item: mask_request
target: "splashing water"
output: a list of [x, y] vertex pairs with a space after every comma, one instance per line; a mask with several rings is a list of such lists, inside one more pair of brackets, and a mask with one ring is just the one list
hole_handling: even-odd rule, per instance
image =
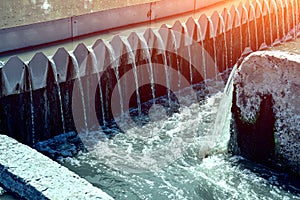
[[[80, 175], [96, 186], [100, 188], [116, 199], [262, 199], [300, 199], [298, 194], [287, 192], [292, 187], [288, 181], [283, 186], [278, 180], [286, 175], [276, 173], [237, 156], [232, 157], [227, 154], [227, 148], [229, 137], [230, 113], [232, 97], [232, 74], [224, 91], [220, 91], [210, 95], [206, 100], [204, 104], [192, 103], [187, 106], [181, 105], [180, 111], [169, 117], [160, 117], [163, 109], [159, 107], [151, 109], [151, 121], [142, 128], [138, 127], [132, 127], [123, 134], [118, 134], [114, 138], [98, 140], [92, 151], [80, 154], [74, 158], [68, 158], [61, 160], [62, 164]], [[189, 96], [182, 95], [186, 101], [191, 100]], [[259, 176], [259, 170], [265, 177]], [[100, 129], [95, 135], [101, 133]], [[184, 90], [179, 92], [183, 94]]]

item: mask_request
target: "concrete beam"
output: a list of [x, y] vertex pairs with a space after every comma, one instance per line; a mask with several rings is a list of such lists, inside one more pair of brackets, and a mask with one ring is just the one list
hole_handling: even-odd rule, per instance
[[0, 185], [6, 190], [15, 194], [23, 199], [37, 200], [46, 199], [103, 199], [108, 200], [113, 198], [91, 184], [66, 168], [57, 163], [27, 146], [17, 142], [16, 140], [4, 135], [0, 135]]
[[27, 25], [4, 29], [0, 29], [0, 36], [1, 40], [0, 47], [0, 53], [3, 52], [34, 46], [43, 44], [67, 39], [72, 37], [72, 33], [71, 20], [70, 18], [62, 19], [44, 22]]
[[145, 23], [162, 18], [189, 12], [223, 1], [223, 0], [198, 1], [194, 0], [160, 0], [153, 2], [123, 7], [91, 13], [55, 20], [27, 25], [4, 29], [0, 29], [0, 36], [1, 40], [0, 47], [0, 53], [33, 46], [59, 41], [97, 32], [118, 28], [139, 23]]

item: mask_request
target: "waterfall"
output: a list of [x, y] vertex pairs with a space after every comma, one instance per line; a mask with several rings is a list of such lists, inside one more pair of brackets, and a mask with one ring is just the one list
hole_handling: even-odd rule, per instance
[[155, 95], [155, 87], [154, 76], [154, 72], [153, 68], [152, 61], [150, 53], [150, 48], [147, 48], [147, 42], [144, 37], [141, 37], [141, 40], [146, 48], [147, 49], [142, 49], [145, 50], [146, 54], [149, 67], [150, 78], [151, 84], [152, 98], [154, 103], [155, 103], [154, 99], [156, 98]]
[[282, 24], [283, 38], [286, 36], [285, 27], [285, 23], [284, 8], [282, 2], [283, 1], [280, 1], [281, 11], [282, 17], [281, 15], [282, 19]]
[[[290, 17], [288, 16], [287, 18], [287, 22], [286, 26], [288, 27], [288, 30], [291, 30]], [[289, 15], [290, 9], [289, 11], [289, 6], [286, 0], [284, 1], [285, 3], [286, 11], [287, 15]]]
[[178, 68], [177, 73], [179, 74], [177, 74], [179, 78], [178, 83], [178, 88], [181, 88], [181, 80], [182, 82], [181, 77], [181, 68], [178, 57], [178, 47], [176, 45], [176, 39], [174, 31], [171, 31], [171, 35], [174, 43], [175, 48], [174, 49], [176, 56], [176, 63]]
[[30, 100], [31, 104], [30, 105], [31, 118], [32, 134], [32, 144], [35, 144], [35, 124], [34, 117], [35, 119], [34, 115], [33, 94], [32, 82], [30, 81], [29, 80], [29, 84]]
[[272, 45], [274, 41], [273, 36], [273, 26], [272, 22], [271, 15], [270, 7], [268, 7], [268, 16], [270, 27], [270, 37], [271, 45]]
[[[224, 44], [225, 50], [225, 55], [226, 71], [228, 68], [228, 54], [227, 43], [226, 30], [225, 23], [223, 18], [219, 13], [220, 22], [222, 23], [223, 31]], [[249, 20], [248, 23], [248, 28], [249, 44], [251, 44], [250, 41], [250, 35]], [[248, 16], [248, 13], [247, 14]]]
[[227, 151], [227, 146], [230, 136], [230, 129], [231, 111], [233, 92], [233, 82], [234, 74], [236, 73], [237, 65], [235, 65], [231, 72], [223, 92], [221, 100], [219, 104], [218, 109], [214, 123], [209, 136], [211, 140], [209, 145], [213, 150], [218, 151]]
[[258, 50], [259, 46], [258, 48], [258, 37], [257, 22], [255, 9], [252, 3], [250, 3], [250, 6], [252, 10], [252, 12], [254, 16], [253, 15], [254, 20], [255, 34], [255, 39], [256, 43], [255, 50]]
[[72, 54], [70, 54], [74, 67], [76, 71], [76, 75], [78, 79], [79, 88], [81, 96], [81, 99], [83, 107], [83, 111], [84, 121], [85, 131], [88, 132], [87, 117], [87, 113], [85, 105], [84, 93], [81, 79], [79, 66], [77, 61], [74, 55]]
[[[296, 28], [295, 13], [294, 5], [294, 1], [292, 1], [291, 3], [292, 9], [291, 7], [292, 13], [292, 23], [291, 27], [292, 25], [291, 29], [295, 28], [294, 29]], [[293, 35], [294, 38], [296, 38], [296, 30]]]
[[275, 8], [275, 12], [276, 22], [277, 38], [275, 39], [279, 40], [280, 38], [279, 22], [278, 16], [279, 18], [277, 5], [274, 1], [274, 0], [272, 2]]
[[90, 54], [92, 57], [93, 66], [94, 66], [96, 70], [96, 74], [98, 82], [99, 90], [99, 96], [101, 107], [102, 112], [101, 113], [104, 126], [106, 125], [105, 113], [104, 106], [104, 102], [101, 84], [100, 69], [98, 72], [96, 65], [97, 67], [97, 59], [94, 51], [92, 50], [90, 50]]
[[[218, 70], [219, 72], [217, 64], [217, 52], [216, 47], [217, 49], [216, 44], [216, 34], [213, 35], [213, 36], [210, 34], [210, 36], [211, 37], [212, 37], [213, 41], [213, 45], [214, 59], [214, 63], [215, 77], [216, 81], [218, 76]], [[210, 33], [211, 33], [212, 32], [214, 32], [215, 34], [214, 26], [212, 21], [210, 17], [208, 19], [210, 24]]]
[[[295, 0], [296, 14], [296, 26], [298, 26], [299, 22], [299, 13], [300, 15], [298, 8], [298, 4], [299, 6], [298, 1], [299, 0]], [[299, 33], [295, 32], [296, 36], [295, 34], [296, 38], [298, 35], [298, 34]]]
[[260, 2], [257, 2], [257, 4], [259, 8], [261, 14], [262, 24], [263, 38], [263, 44], [260, 46], [265, 45], [266, 45], [266, 38], [265, 25], [264, 14], [262, 8], [262, 6]]
[[134, 53], [133, 52], [130, 45], [126, 39], [125, 44], [128, 50], [127, 53], [129, 54], [129, 58], [131, 59], [133, 67], [134, 81], [135, 81], [136, 89], [137, 100], [138, 108], [138, 115], [141, 116], [142, 116], [141, 99], [140, 101], [139, 86], [138, 75], [136, 62]]
[[60, 86], [57, 78], [57, 73], [58, 75], [56, 65], [53, 61], [54, 60], [49, 59], [50, 62], [52, 66], [52, 68], [54, 72], [55, 76], [54, 76], [57, 87], [59, 101], [59, 105], [61, 114], [61, 118], [63, 130], [63, 133], [66, 133], [66, 129], [64, 117], [63, 105], [62, 101], [61, 92]]
[[116, 78], [118, 90], [120, 99], [120, 100], [119, 104], [120, 102], [121, 115], [124, 115], [124, 104], [123, 100], [122, 89], [120, 81], [119, 70], [119, 66], [117, 66], [116, 60], [118, 59], [111, 45], [107, 45], [108, 48], [110, 52], [111, 67], [113, 68]]
[[193, 79], [192, 66], [191, 62], [192, 64], [192, 60], [191, 45], [192, 44], [191, 40], [193, 40], [188, 34], [187, 28], [185, 23], [184, 25], [183, 23], [184, 34], [185, 40], [188, 40], [189, 41], [188, 44], [184, 44], [187, 46], [188, 53], [189, 63], [190, 79], [189, 82], [190, 80], [190, 84], [193, 84]]
[[206, 57], [205, 53], [206, 51], [204, 45], [204, 36], [202, 34], [201, 28], [199, 23], [196, 23], [199, 31], [201, 40], [200, 39], [201, 47], [201, 51], [202, 61], [203, 75], [204, 83], [206, 84], [207, 75], [206, 72]]
[[[171, 101], [170, 86], [168, 71], [168, 66], [166, 54], [166, 50], [164, 49], [162, 53], [163, 61], [164, 68], [165, 72], [166, 80], [167, 90], [168, 88], [167, 93], [168, 100], [169, 105], [171, 105]], [[162, 39], [159, 35], [158, 39], [162, 47], [164, 47], [164, 44]], [[174, 48], [175, 50], [176, 48], [176, 44]], [[173, 32], [172, 30], [171, 32]]]

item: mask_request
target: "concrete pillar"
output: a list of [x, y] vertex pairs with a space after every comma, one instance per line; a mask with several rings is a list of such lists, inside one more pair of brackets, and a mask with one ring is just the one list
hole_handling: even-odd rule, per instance
[[72, 97], [72, 101], [73, 107], [72, 105], [73, 116], [76, 128], [78, 132], [89, 130], [93, 130], [93, 128], [97, 128], [97, 124], [98, 126], [95, 110], [95, 101], [96, 89], [98, 85], [99, 79], [99, 75], [96, 71], [97, 63], [97, 59], [93, 51], [91, 51], [83, 44], [79, 44], [76, 48], [73, 53], [77, 61], [78, 65], [77, 74], [77, 78], [74, 83]]
[[299, 174], [299, 163], [300, 159], [299, 144], [299, 115], [300, 111], [297, 105], [299, 105], [299, 83], [300, 63], [299, 56], [279, 51], [268, 51], [266, 52], [255, 52], [245, 58], [234, 78], [234, 90], [232, 108], [233, 117], [231, 141], [233, 147], [232, 151], [254, 161], [265, 164], [269, 166]]
[[56, 52], [52, 58], [54, 63], [55, 63], [57, 76], [57, 80], [59, 84], [61, 97], [62, 106], [64, 119], [65, 126], [65, 130], [66, 132], [75, 131], [75, 127], [73, 119], [72, 110], [72, 93], [74, 81], [76, 77], [76, 72], [73, 61], [71, 57], [65, 48], [59, 48]]
[[47, 57], [42, 53], [36, 53], [28, 65], [30, 81], [31, 85], [30, 89], [32, 90], [32, 99], [34, 122], [34, 132], [35, 142], [44, 140], [49, 139], [53, 137], [58, 134], [63, 133], [62, 115], [60, 107], [59, 92], [58, 84], [56, 80], [56, 76], [54, 67]]
[[19, 141], [27, 144], [32, 145], [34, 140], [32, 132], [32, 126], [31, 103], [29, 91], [28, 78], [28, 70], [26, 64], [21, 61], [18, 57], [11, 57], [8, 61], [0, 70], [1, 76], [0, 75], [1, 80], [0, 119], [0, 126], [1, 132], [15, 138]]

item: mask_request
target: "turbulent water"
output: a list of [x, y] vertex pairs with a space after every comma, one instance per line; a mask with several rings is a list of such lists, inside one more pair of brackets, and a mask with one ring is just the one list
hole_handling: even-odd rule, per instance
[[[230, 136], [230, 128], [232, 93], [232, 81], [225, 88], [224, 81], [210, 89], [207, 98], [202, 103], [196, 102], [192, 92], [189, 96], [184, 90], [176, 94], [179, 99], [181, 108], [169, 117], [161, 105], [153, 105], [149, 112], [150, 121], [143, 126], [135, 125], [126, 113], [115, 121], [122, 129], [124, 133], [119, 133], [109, 140], [102, 130], [80, 134], [82, 140], [89, 151], [80, 153], [75, 157], [58, 160], [64, 165], [116, 199], [128, 199], [132, 200], [139, 199], [194, 199], [198, 200], [231, 199], [266, 199], [275, 200], [300, 199], [300, 186], [299, 179], [291, 177], [284, 173], [280, 173], [249, 161], [237, 156], [232, 156], [227, 153], [227, 147]], [[14, 199], [8, 195], [0, 197], [0, 199]], [[192, 90], [188, 87], [187, 92]], [[112, 132], [117, 131], [112, 128]]]
[[118, 134], [111, 140], [101, 136], [101, 130], [89, 133], [85, 145], [90, 140], [90, 151], [86, 153], [80, 153], [77, 157], [60, 160], [63, 164], [116, 199], [228, 199], [300, 199], [300, 193], [297, 181], [285, 174], [275, 172], [237, 156], [230, 156], [226, 151], [229, 138], [230, 110], [231, 100], [231, 87], [221, 91], [213, 93], [201, 104], [196, 102], [182, 105], [179, 111], [171, 116], [160, 117], [164, 110], [159, 106], [155, 106], [150, 110], [152, 121], [142, 127], [136, 126], [126, 129], [125, 133]]

